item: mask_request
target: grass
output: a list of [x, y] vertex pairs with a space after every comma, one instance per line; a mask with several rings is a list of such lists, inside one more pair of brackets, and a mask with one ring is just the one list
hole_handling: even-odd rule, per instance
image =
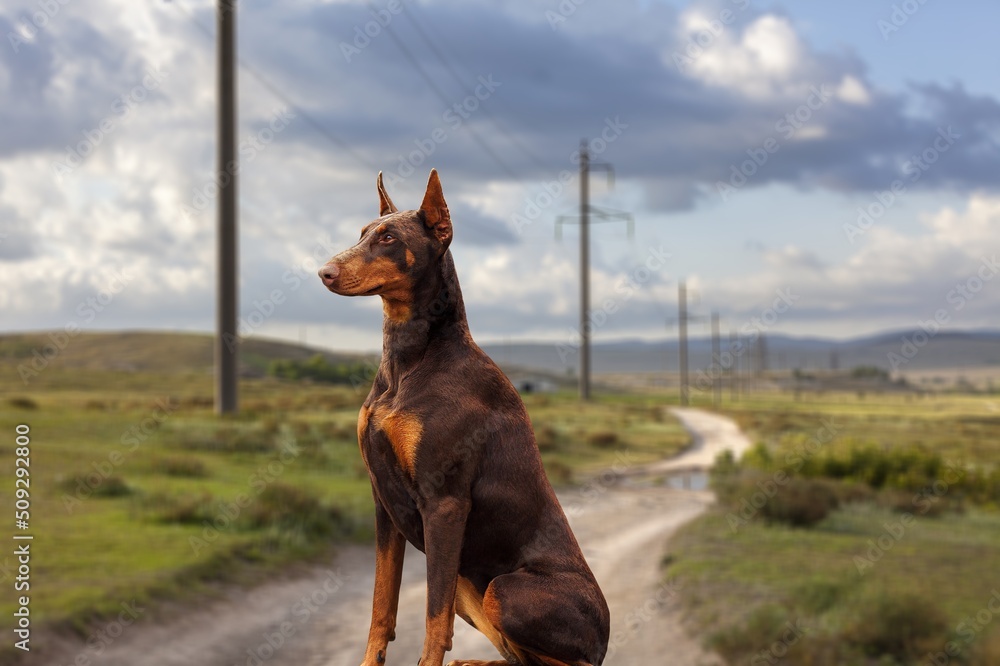
[[[82, 371], [72, 346], [25, 387], [13, 371], [29, 351], [12, 352], [0, 343], [0, 366], [15, 378], [0, 387], [0, 433], [0, 475], [13, 479], [13, 429], [22, 422], [31, 426], [32, 619], [36, 626], [71, 627], [82, 634], [124, 602], [195, 598], [210, 592], [217, 581], [259, 581], [261, 573], [285, 567], [288, 563], [326, 557], [336, 543], [371, 539], [372, 503], [368, 476], [357, 449], [356, 418], [365, 390], [261, 377], [241, 380], [241, 416], [221, 419], [213, 415], [211, 375], [183, 369], [119, 370], [95, 362]], [[654, 397], [604, 396], [584, 409], [571, 394], [529, 395], [525, 400], [536, 428], [550, 438], [542, 459], [555, 483], [568, 483], [615, 463], [637, 464], [670, 455], [688, 443], [687, 434]], [[12, 505], [13, 484], [0, 484], [0, 504]], [[0, 614], [15, 611], [13, 595], [0, 597]], [[0, 555], [0, 578], [14, 562], [10, 555]], [[151, 356], [135, 353], [134, 362], [152, 364]], [[200, 357], [182, 343], [182, 358]]]
[[[1000, 424], [991, 398], [953, 395], [923, 397], [832, 395], [795, 400], [794, 396], [768, 395], [724, 407], [758, 443], [741, 465], [723, 464], [712, 480], [721, 497], [718, 506], [678, 531], [666, 562], [666, 575], [677, 579], [694, 630], [704, 632], [707, 644], [731, 663], [789, 663], [822, 666], [950, 663], [977, 666], [1000, 663], [1000, 617], [988, 608], [1000, 586], [1000, 514], [996, 501]], [[973, 492], [955, 481], [950, 469], [977, 475], [987, 492]]]

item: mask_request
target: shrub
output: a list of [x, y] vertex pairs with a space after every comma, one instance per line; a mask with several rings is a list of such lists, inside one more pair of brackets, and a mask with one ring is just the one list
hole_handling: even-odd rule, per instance
[[17, 396], [8, 398], [7, 403], [13, 408], [25, 410], [34, 410], [38, 409], [38, 405], [36, 401], [28, 397]]
[[116, 498], [131, 495], [134, 491], [121, 476], [113, 475], [104, 477], [92, 472], [85, 472], [72, 475], [61, 482], [60, 487], [66, 493], [79, 493], [85, 497], [106, 498]]
[[881, 593], [859, 605], [855, 622], [844, 630], [843, 637], [849, 643], [854, 645], [868, 656], [877, 658], [890, 657], [899, 662], [908, 663], [943, 645], [949, 640], [947, 619], [934, 601], [909, 593], [890, 595]]
[[154, 463], [154, 469], [158, 472], [174, 477], [201, 478], [208, 476], [208, 472], [204, 463], [199, 459], [190, 457], [178, 458], [174, 457], [159, 460]]
[[348, 531], [348, 522], [342, 512], [334, 507], [324, 507], [317, 498], [296, 487], [281, 483], [274, 483], [264, 489], [247, 509], [243, 523], [253, 529], [275, 529], [279, 531], [291, 533], [309, 540], [328, 537]]
[[620, 442], [617, 433], [609, 431], [601, 431], [599, 432], [591, 433], [587, 438], [588, 444], [595, 447], [605, 449], [614, 447]]
[[751, 655], [758, 652], [764, 647], [773, 644], [786, 628], [790, 618], [787, 610], [779, 606], [770, 604], [754, 608], [749, 614], [743, 624], [720, 629], [710, 634], [707, 641], [708, 645], [732, 663], [741, 663]]
[[554, 428], [548, 425], [544, 425], [535, 428], [535, 437], [538, 448], [541, 452], [548, 452], [560, 449], [560, 437], [558, 431]]
[[761, 508], [761, 517], [774, 522], [780, 522], [799, 527], [810, 527], [825, 519], [832, 510], [836, 509], [839, 503], [836, 493], [831, 485], [821, 480], [790, 478], [786, 484], [779, 486], [777, 491]]

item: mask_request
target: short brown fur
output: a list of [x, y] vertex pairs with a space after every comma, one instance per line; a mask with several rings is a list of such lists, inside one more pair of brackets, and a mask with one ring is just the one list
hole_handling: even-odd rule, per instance
[[326, 288], [346, 296], [380, 295], [384, 305], [382, 360], [358, 421], [359, 446], [371, 480], [375, 505], [376, 565], [372, 620], [363, 666], [381, 666], [394, 632], [405, 540], [427, 556], [426, 636], [419, 666], [442, 666], [445, 652], [451, 649], [456, 613], [487, 636], [506, 661], [453, 661], [474, 666], [601, 666], [607, 651], [610, 622], [607, 604], [546, 477], [524, 405], [508, 379], [472, 340], [451, 252], [453, 226], [437, 172], [432, 170], [420, 209], [400, 212], [390, 199], [378, 174], [379, 218], [364, 227], [358, 244], [332, 258], [319, 272]]

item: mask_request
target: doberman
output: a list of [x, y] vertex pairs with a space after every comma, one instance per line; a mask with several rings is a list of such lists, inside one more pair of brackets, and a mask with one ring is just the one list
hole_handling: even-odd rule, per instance
[[451, 661], [448, 666], [600, 666], [607, 652], [610, 617], [608, 607], [545, 474], [526, 409], [513, 385], [471, 337], [450, 247], [454, 230], [437, 171], [432, 169], [420, 210], [397, 211], [378, 176], [379, 218], [364, 226], [358, 244], [332, 258], [318, 271], [325, 286], [334, 293], [349, 296], [380, 295], [384, 311], [382, 360], [358, 418], [359, 447], [370, 476], [375, 505], [376, 559], [372, 618], [363, 666], [384, 665], [388, 642], [394, 638], [405, 541], [427, 554], [426, 634], [419, 666], [441, 666], [452, 644], [456, 614], [489, 638], [504, 661]]

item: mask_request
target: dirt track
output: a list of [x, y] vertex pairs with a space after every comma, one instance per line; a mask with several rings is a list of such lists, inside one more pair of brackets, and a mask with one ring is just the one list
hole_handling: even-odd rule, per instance
[[[560, 493], [560, 499], [608, 600], [612, 614], [612, 643], [605, 666], [631, 666], [668, 663], [674, 666], [720, 664], [681, 629], [681, 617], [673, 601], [674, 591], [663, 583], [659, 564], [672, 531], [704, 510], [713, 499], [708, 491], [675, 490], [656, 481], [673, 470], [708, 467], [718, 452], [730, 447], [740, 454], [750, 443], [729, 420], [695, 409], [674, 410], [695, 436], [693, 447], [674, 459], [642, 468], [625, 468], [598, 478], [581, 489]], [[363, 654], [370, 614], [374, 556], [370, 548], [354, 547], [343, 550], [329, 568], [318, 568], [296, 578], [271, 582], [249, 591], [234, 590], [227, 597], [167, 623], [144, 622], [130, 628], [99, 656], [87, 648], [79, 652], [102, 666], [358, 666]], [[424, 624], [424, 557], [412, 548], [406, 556], [396, 640], [388, 647], [387, 664], [414, 664], [420, 655]], [[497, 654], [487, 640], [460, 619], [456, 621], [454, 647], [447, 659], [497, 659]], [[71, 664], [75, 655], [70, 650], [46, 663]]]

